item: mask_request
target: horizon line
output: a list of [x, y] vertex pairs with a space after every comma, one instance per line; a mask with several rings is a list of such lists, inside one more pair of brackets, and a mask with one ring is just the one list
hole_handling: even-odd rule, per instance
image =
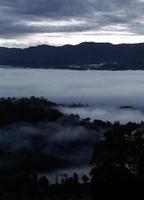
[[59, 45], [49, 44], [44, 43], [40, 44], [30, 45], [23, 47], [14, 47], [4, 46], [0, 46], [0, 48], [15, 49], [27, 49], [35, 47], [44, 46], [57, 47], [72, 46], [78, 46], [85, 43], [101, 44], [109, 44], [114, 46], [125, 45], [139, 45], [144, 44], [144, 42], [127, 43], [120, 43], [104, 42], [100, 42], [88, 41], [84, 41], [76, 44], [70, 44], [68, 43]]

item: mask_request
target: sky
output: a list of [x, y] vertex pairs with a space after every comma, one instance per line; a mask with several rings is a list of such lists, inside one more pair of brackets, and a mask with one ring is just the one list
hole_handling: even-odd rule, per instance
[[86, 41], [120, 43], [135, 43], [144, 42], [144, 4], [144, 0], [0, 0], [0, 22], [1, 26], [0, 33], [0, 46], [17, 47], [24, 47], [41, 44], [59, 45], [68, 44], [77, 44]]
[[[122, 123], [125, 123], [130, 121], [137, 122], [144, 121], [144, 71], [99, 71], [89, 70], [85, 71], [67, 70], [58, 70], [36, 69], [0, 68], [0, 97], [14, 97], [25, 97], [36, 96], [38, 97], [43, 96], [51, 101], [59, 103], [67, 104], [75, 102], [76, 103], [89, 104], [89, 107], [71, 109], [65, 107], [61, 110], [66, 113], [76, 113], [80, 114], [81, 118], [91, 117], [93, 121], [95, 119], [108, 120], [112, 122], [118, 120]], [[121, 106], [132, 106], [132, 109], [120, 109]]]

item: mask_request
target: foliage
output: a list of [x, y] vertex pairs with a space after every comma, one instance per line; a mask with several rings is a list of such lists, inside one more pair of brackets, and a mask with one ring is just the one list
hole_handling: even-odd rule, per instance
[[43, 120], [52, 121], [57, 121], [62, 115], [62, 113], [55, 108], [56, 106], [57, 105], [43, 98], [40, 98], [32, 97], [30, 98], [19, 98], [21, 99], [13, 98], [1, 98], [0, 101], [0, 125], [4, 125], [17, 122], [28, 122], [45, 121]]
[[106, 132], [104, 136], [104, 139], [99, 142], [95, 146], [93, 154], [93, 163], [95, 167], [94, 168], [91, 173], [93, 176], [92, 180], [95, 181], [99, 178], [104, 181], [110, 181], [115, 177], [118, 179], [133, 177], [141, 178], [141, 180], [144, 176], [144, 129], [143, 124], [139, 125], [133, 123], [129, 123], [125, 125], [121, 125], [113, 126], [113, 127], [110, 131]]

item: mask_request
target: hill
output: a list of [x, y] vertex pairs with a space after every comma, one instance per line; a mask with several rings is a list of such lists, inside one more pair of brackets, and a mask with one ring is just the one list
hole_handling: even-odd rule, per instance
[[134, 44], [122, 44], [114, 45], [110, 43], [101, 43], [86, 42], [76, 45], [53, 46], [45, 45], [41, 45], [34, 47], [24, 48], [26, 49], [10, 48], [0, 47], [0, 65], [5, 65], [17, 67], [21, 67], [44, 68], [52, 68], [87, 69], [101, 69], [122, 70], [133, 69], [135, 70], [140, 69], [144, 69], [144, 55], [143, 57], [144, 49], [144, 43]]

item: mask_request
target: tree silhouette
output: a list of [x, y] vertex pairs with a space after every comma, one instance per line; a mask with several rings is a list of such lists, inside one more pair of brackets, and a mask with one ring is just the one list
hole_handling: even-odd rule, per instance
[[86, 184], [87, 184], [89, 180], [88, 176], [84, 174], [82, 177], [83, 183]]
[[93, 154], [93, 163], [95, 166], [91, 173], [93, 176], [92, 180], [99, 179], [101, 178], [101, 180], [110, 182], [111, 181], [115, 179], [115, 177], [120, 180], [130, 178], [130, 173], [132, 175], [131, 176], [135, 176], [142, 179], [144, 176], [144, 129], [142, 128], [138, 128], [134, 130], [134, 125], [130, 123], [126, 125], [115, 125], [115, 127], [111, 130], [106, 133], [105, 134], [105, 138], [101, 141], [95, 145], [95, 148]]
[[74, 173], [73, 176], [73, 182], [75, 185], [79, 183], [79, 178], [77, 173]]
[[38, 181], [40, 186], [42, 187], [46, 187], [49, 186], [49, 181], [47, 177], [46, 176], [42, 176], [38, 179], [40, 180]]

